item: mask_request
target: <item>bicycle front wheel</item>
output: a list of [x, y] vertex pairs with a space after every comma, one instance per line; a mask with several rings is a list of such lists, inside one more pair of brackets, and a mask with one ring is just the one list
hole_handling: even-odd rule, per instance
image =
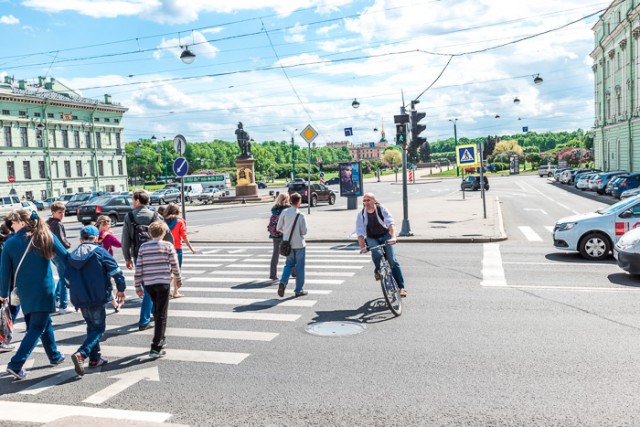
[[399, 289], [396, 282], [391, 273], [387, 270], [384, 270], [380, 281], [384, 297], [387, 304], [392, 313], [396, 316], [400, 316], [402, 312], [402, 302]]

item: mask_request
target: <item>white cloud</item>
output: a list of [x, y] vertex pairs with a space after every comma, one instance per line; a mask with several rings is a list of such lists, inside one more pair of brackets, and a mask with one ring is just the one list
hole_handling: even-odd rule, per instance
[[285, 41], [292, 43], [303, 43], [305, 40], [305, 34], [308, 28], [308, 25], [301, 25], [297, 22], [288, 32], [289, 34], [284, 37]]
[[12, 15], [7, 15], [9, 16], [1, 16], [0, 19], [0, 24], [12, 25], [19, 24], [20, 22], [20, 20]]
[[316, 29], [316, 34], [322, 35], [326, 35], [327, 34], [333, 30], [339, 28], [339, 24], [332, 24], [332, 25], [320, 27], [317, 31]]

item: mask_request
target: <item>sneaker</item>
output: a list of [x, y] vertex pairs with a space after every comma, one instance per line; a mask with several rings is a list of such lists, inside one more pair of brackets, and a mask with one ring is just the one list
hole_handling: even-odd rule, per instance
[[286, 285], [283, 283], [279, 283], [278, 291], [277, 292], [278, 296], [283, 297], [284, 297]]
[[59, 315], [65, 314], [69, 314], [75, 312], [75, 310], [70, 307], [65, 307], [67, 308], [59, 308], [56, 310], [56, 314], [61, 314]]
[[403, 288], [401, 288], [400, 291], [400, 296], [402, 297], [406, 297], [407, 295], [407, 293], [405, 289]]
[[303, 290], [299, 292], [296, 292], [295, 295], [297, 297], [305, 296], [308, 295], [308, 291], [304, 290]]
[[165, 356], [166, 355], [166, 351], [164, 350], [157, 350], [151, 349], [150, 354], [149, 352], [149, 357], [153, 359], [157, 359]]
[[374, 271], [374, 277], [376, 281], [380, 281], [382, 277], [379, 271], [375, 270], [377, 271]]
[[56, 366], [62, 364], [65, 360], [65, 356], [63, 355], [61, 355], [61, 357], [55, 361], [51, 361], [50, 364], [50, 366]]
[[96, 368], [103, 365], [108, 363], [108, 360], [101, 358], [98, 360], [94, 361], [90, 361], [88, 365], [89, 368]]
[[26, 378], [27, 377], [27, 373], [23, 370], [25, 369], [21, 369], [18, 371], [16, 371], [10, 368], [7, 368], [7, 372], [13, 376], [16, 380], [22, 380]]
[[139, 331], [142, 331], [153, 328], [153, 324], [152, 326], [151, 323], [147, 323], [146, 325], [140, 325], [139, 327]]
[[15, 345], [14, 344], [6, 343], [0, 343], [0, 352], [9, 352], [14, 350], [15, 349]]
[[74, 364], [75, 371], [79, 376], [83, 376], [84, 374], [84, 364], [85, 358], [81, 353], [77, 352], [71, 356], [71, 358]]

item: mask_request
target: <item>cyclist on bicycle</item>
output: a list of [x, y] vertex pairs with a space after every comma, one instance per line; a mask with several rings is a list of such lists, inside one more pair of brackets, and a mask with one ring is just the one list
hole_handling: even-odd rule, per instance
[[[356, 224], [356, 231], [360, 248], [360, 252], [363, 253], [367, 251], [367, 246], [371, 247], [386, 243], [388, 245], [385, 249], [386, 258], [390, 264], [393, 276], [399, 288], [402, 297], [406, 297], [407, 293], [405, 289], [403, 276], [401, 268], [395, 256], [395, 252], [393, 246], [396, 242], [396, 237], [394, 225], [394, 220], [390, 212], [383, 206], [378, 203], [373, 193], [366, 193], [363, 197], [364, 207], [357, 217]], [[371, 253], [375, 268], [374, 276], [376, 280], [380, 280], [379, 265], [380, 267], [381, 252], [374, 249]]]

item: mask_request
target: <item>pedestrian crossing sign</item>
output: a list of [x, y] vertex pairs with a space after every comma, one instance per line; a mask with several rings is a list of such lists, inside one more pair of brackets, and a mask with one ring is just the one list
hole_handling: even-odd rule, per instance
[[480, 163], [477, 146], [476, 144], [472, 144], [468, 145], [462, 145], [456, 147], [456, 162], [459, 167], [476, 167], [480, 165]]

